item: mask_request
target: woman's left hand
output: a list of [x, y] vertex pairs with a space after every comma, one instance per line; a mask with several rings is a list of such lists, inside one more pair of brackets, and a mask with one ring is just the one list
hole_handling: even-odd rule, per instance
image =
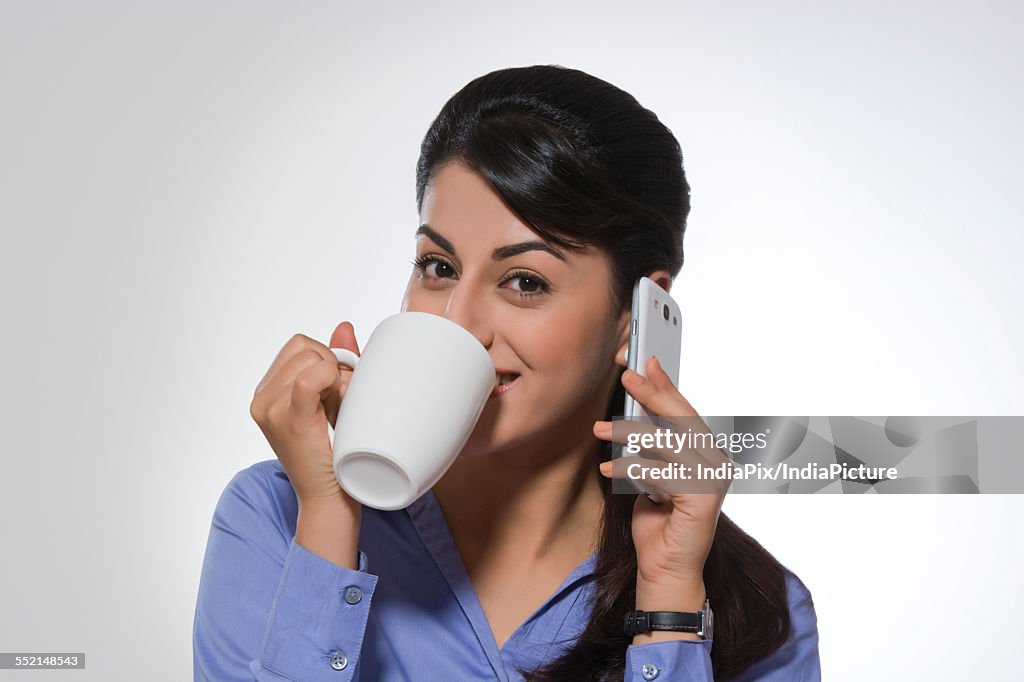
[[[676, 440], [668, 447], [644, 448], [643, 453], [655, 453], [659, 460], [636, 456], [622, 457], [601, 464], [601, 473], [612, 478], [628, 478], [640, 489], [653, 491], [660, 503], [643, 494], [636, 496], [632, 523], [632, 533], [637, 556], [637, 609], [695, 611], [701, 608], [706, 594], [703, 581], [703, 570], [715, 533], [718, 517], [731, 480], [697, 480], [696, 465], [712, 468], [732, 461], [716, 447], [682, 448], [678, 453]], [[710, 433], [698, 414], [673, 384], [655, 357], [651, 357], [646, 366], [647, 379], [627, 368], [622, 377], [623, 386], [648, 413], [672, 424], [676, 435], [685, 436], [690, 433]], [[637, 421], [595, 421], [594, 432], [598, 438], [626, 444], [631, 434], [659, 431], [664, 435], [668, 430]], [[641, 472], [664, 468], [670, 463], [688, 467], [690, 480], [636, 479]]]

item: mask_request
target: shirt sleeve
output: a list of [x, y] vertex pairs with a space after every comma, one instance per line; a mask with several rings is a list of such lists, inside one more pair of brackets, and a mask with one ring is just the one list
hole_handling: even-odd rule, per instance
[[[785, 644], [734, 678], [732, 682], [821, 682], [821, 678], [816, 615], [810, 593], [800, 580], [791, 574], [788, 578], [788, 602], [791, 618], [791, 634]], [[710, 682], [714, 680], [710, 655], [713, 642], [702, 640], [676, 640], [640, 645], [630, 645], [627, 650], [625, 682], [646, 682], [652, 680], [701, 680]]]
[[639, 645], [629, 645], [627, 649], [625, 669], [625, 682], [645, 682], [651, 680], [685, 680], [713, 682], [712, 666], [710, 656], [712, 642], [707, 640], [673, 640]]
[[367, 572], [367, 556], [360, 550], [358, 570], [340, 567], [294, 542], [294, 529], [283, 521], [279, 502], [267, 477], [255, 466], [237, 473], [220, 497], [215, 510], [204, 559], [196, 605], [193, 635], [194, 675], [195, 681], [262, 681], [358, 682], [358, 664], [370, 606], [378, 577]]

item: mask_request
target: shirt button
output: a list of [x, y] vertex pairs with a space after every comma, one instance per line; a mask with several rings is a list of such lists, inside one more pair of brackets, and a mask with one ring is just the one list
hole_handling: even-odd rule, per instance
[[361, 601], [362, 595], [361, 590], [355, 586], [350, 586], [344, 590], [343, 596], [346, 602], [353, 605], [358, 603]]
[[338, 670], [342, 670], [348, 666], [348, 660], [344, 652], [336, 651], [331, 654], [330, 662], [333, 669]]
[[656, 665], [652, 664], [645, 664], [642, 668], [642, 675], [645, 680], [654, 680], [658, 675], [660, 671]]

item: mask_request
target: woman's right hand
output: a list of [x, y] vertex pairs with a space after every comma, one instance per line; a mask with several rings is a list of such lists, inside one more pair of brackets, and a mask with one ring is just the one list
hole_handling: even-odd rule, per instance
[[330, 347], [302, 334], [296, 334], [285, 344], [256, 388], [250, 407], [250, 414], [261, 429], [285, 470], [295, 491], [300, 506], [344, 507], [357, 517], [360, 511], [360, 504], [349, 496], [338, 483], [333, 467], [333, 451], [327, 425], [334, 426], [336, 416], [352, 373], [350, 368], [340, 365], [331, 348], [345, 348], [360, 355], [352, 324], [346, 321], [337, 326], [331, 338]]

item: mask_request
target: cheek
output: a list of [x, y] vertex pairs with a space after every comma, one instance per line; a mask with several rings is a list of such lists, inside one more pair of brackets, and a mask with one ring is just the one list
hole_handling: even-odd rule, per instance
[[538, 372], [548, 372], [562, 365], [577, 352], [578, 342], [571, 333], [571, 328], [561, 315], [535, 315], [506, 317], [505, 336], [512, 347], [525, 363]]
[[598, 385], [603, 378], [603, 369], [614, 359], [608, 349], [608, 340], [601, 321], [579, 315], [575, 317], [564, 314], [543, 321], [520, 326], [514, 330], [523, 359], [538, 373], [554, 381], [571, 382], [576, 390], [587, 384]]
[[438, 292], [424, 289], [417, 281], [410, 280], [403, 297], [401, 311], [427, 312], [443, 316], [447, 302], [447, 297], [438, 296]]

